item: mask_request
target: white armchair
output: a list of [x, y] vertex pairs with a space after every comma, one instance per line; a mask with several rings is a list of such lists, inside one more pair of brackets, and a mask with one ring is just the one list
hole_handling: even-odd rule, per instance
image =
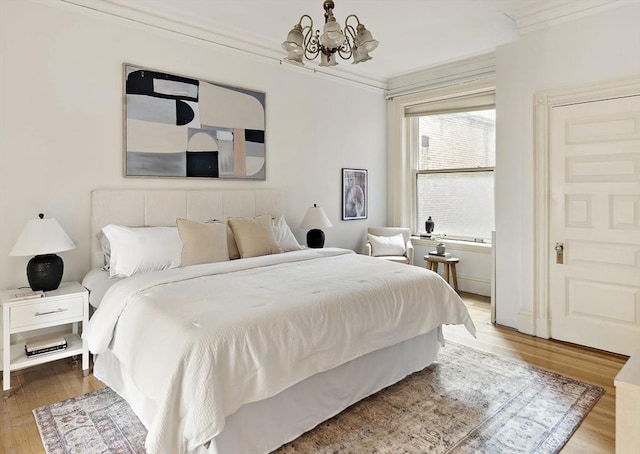
[[[367, 255], [376, 257], [401, 263], [413, 264], [414, 250], [411, 240], [410, 228], [390, 227], [371, 227], [367, 229], [367, 240], [365, 250]], [[402, 243], [390, 237], [396, 237], [401, 234], [402, 236]]]

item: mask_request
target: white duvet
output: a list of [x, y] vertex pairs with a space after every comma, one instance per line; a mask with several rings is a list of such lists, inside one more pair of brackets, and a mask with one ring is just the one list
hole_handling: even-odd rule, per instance
[[200, 265], [133, 276], [115, 284], [109, 289], [83, 333], [91, 352], [99, 354], [109, 348], [119, 359], [130, 379], [156, 406], [155, 418], [148, 422], [146, 446], [149, 453], [183, 453], [206, 443], [223, 430], [226, 418], [244, 404], [267, 398], [312, 375], [335, 367], [362, 355], [428, 332], [442, 324], [464, 324], [473, 335], [475, 328], [461, 299], [437, 274], [418, 267], [397, 264], [335, 248], [305, 250], [229, 262]]

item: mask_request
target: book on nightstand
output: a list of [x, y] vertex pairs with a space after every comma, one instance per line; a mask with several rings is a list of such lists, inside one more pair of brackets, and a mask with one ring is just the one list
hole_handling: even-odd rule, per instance
[[51, 352], [66, 349], [68, 344], [64, 336], [44, 336], [32, 339], [27, 342], [24, 347], [26, 355], [29, 357]]
[[441, 238], [446, 236], [445, 234], [432, 232], [428, 233], [424, 231], [420, 231], [417, 235], [421, 238], [426, 239], [430, 239], [437, 240]]
[[46, 296], [42, 290], [34, 291], [29, 289], [29, 290], [18, 291], [10, 296], [9, 300], [11, 302], [23, 300], [27, 300], [39, 298]]
[[432, 251], [428, 253], [428, 255], [440, 257], [450, 257], [452, 253], [446, 252], [442, 254], [437, 253], [437, 251]]

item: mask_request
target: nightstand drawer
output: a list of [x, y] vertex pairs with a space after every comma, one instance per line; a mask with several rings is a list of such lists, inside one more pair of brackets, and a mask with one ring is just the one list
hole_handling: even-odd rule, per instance
[[77, 319], [83, 317], [84, 297], [81, 295], [49, 301], [37, 302], [32, 303], [10, 308], [10, 328], [13, 329], [28, 326], [32, 326], [69, 319]]

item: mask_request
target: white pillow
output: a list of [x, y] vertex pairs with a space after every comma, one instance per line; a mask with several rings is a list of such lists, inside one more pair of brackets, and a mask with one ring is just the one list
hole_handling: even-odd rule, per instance
[[406, 251], [406, 247], [403, 234], [399, 234], [392, 236], [376, 236], [368, 233], [368, 241], [370, 242], [373, 256], [399, 256], [404, 255]]
[[134, 228], [110, 224], [103, 228], [102, 232], [109, 242], [110, 254], [109, 272], [111, 277], [127, 277], [139, 273], [162, 270], [179, 267], [181, 262], [182, 243], [176, 227], [146, 227]]
[[274, 234], [276, 240], [282, 251], [284, 252], [303, 249], [291, 231], [283, 215], [278, 218], [272, 220], [273, 224]]
[[102, 270], [109, 271], [110, 267], [110, 247], [109, 240], [101, 230], [96, 236], [100, 243], [101, 249], [103, 256], [103, 265]]

